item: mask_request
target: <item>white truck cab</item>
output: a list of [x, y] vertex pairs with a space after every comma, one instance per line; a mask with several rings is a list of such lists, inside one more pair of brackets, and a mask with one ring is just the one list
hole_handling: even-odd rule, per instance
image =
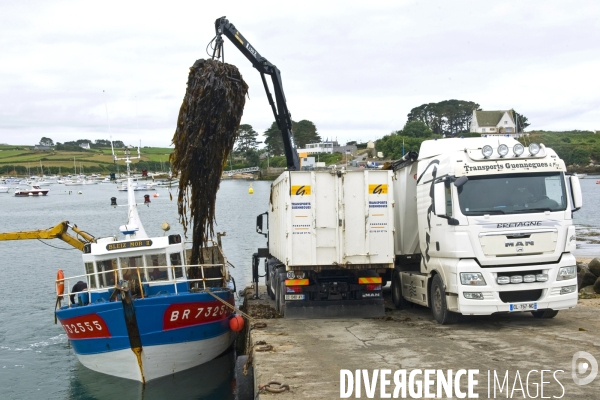
[[533, 143], [527, 148], [511, 137], [478, 138], [456, 138], [424, 141], [416, 161], [403, 163], [395, 172], [396, 180], [394, 199], [397, 205], [395, 246], [396, 264], [392, 278], [392, 293], [395, 306], [403, 307], [407, 301], [431, 307], [435, 318], [441, 324], [454, 322], [458, 315], [487, 315], [499, 312], [531, 311], [535, 317], [548, 318], [555, 316], [558, 310], [576, 307], [577, 300], [576, 260], [572, 253], [576, 244], [572, 213], [581, 207], [581, 191], [577, 176], [567, 176], [564, 163], [553, 150]]

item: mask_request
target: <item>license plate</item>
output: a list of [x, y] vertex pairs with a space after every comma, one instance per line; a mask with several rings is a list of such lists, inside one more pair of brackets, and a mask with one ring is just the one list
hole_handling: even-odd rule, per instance
[[537, 304], [536, 302], [533, 302], [529, 303], [522, 303], [510, 304], [510, 310], [511, 312], [522, 311], [533, 311], [537, 310]]
[[290, 295], [286, 294], [285, 296], [285, 300], [303, 300], [305, 299], [305, 295], [303, 294], [298, 294]]

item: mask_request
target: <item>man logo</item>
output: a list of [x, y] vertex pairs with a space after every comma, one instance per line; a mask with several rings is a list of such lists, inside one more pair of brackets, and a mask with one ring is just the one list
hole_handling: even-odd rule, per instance
[[534, 241], [532, 240], [527, 240], [523, 241], [509, 241], [505, 242], [505, 247], [513, 247], [534, 246]]
[[370, 184], [369, 187], [369, 193], [378, 195], [381, 194], [387, 194], [388, 192], [388, 185], [386, 184]]
[[309, 185], [299, 185], [297, 186], [292, 186], [291, 189], [292, 195], [300, 196], [309, 195], [311, 194], [311, 186]]

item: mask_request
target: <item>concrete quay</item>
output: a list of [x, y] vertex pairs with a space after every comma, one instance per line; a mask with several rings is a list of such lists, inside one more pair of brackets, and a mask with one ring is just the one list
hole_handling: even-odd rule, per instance
[[[355, 379], [355, 370], [367, 370], [367, 379], [373, 379], [374, 371], [391, 370], [384, 377], [388, 383], [377, 378], [373, 397], [369, 396], [361, 372], [360, 397], [356, 393], [356, 378], [351, 386], [346, 375], [344, 389], [349, 398], [392, 398], [398, 383], [397, 397], [403, 398], [402, 383], [404, 383], [404, 398], [425, 398], [425, 389], [436, 398], [468, 398], [468, 369], [472, 374], [471, 391], [480, 398], [536, 398], [599, 399], [600, 375], [588, 385], [575, 385], [572, 373], [573, 356], [579, 351], [588, 352], [600, 363], [600, 299], [581, 300], [575, 309], [562, 311], [553, 319], [538, 319], [527, 313], [461, 318], [456, 325], [440, 326], [434, 321], [429, 309], [416, 306], [407, 310], [395, 310], [389, 296], [389, 287], [386, 292], [386, 317], [371, 319], [333, 319], [319, 320], [259, 319], [254, 322], [267, 322], [267, 328], [250, 330], [249, 339], [254, 370], [254, 389], [258, 399], [336, 399], [341, 397], [341, 370], [349, 370]], [[269, 315], [265, 310], [275, 306], [262, 286], [259, 300], [252, 300], [253, 291], [247, 288], [245, 308], [251, 314]], [[450, 369], [455, 380], [459, 370], [467, 370], [458, 380], [449, 397], [442, 386], [439, 397], [437, 384], [440, 374], [448, 374]], [[258, 388], [272, 380], [289, 385], [289, 389], [281, 393], [271, 393]], [[575, 376], [584, 379], [592, 369], [592, 362], [577, 360], [579, 371], [588, 364], [587, 372]], [[426, 381], [424, 375], [427, 369], [435, 370]], [[403, 381], [401, 369], [406, 375]], [[415, 383], [409, 379], [412, 373]]]

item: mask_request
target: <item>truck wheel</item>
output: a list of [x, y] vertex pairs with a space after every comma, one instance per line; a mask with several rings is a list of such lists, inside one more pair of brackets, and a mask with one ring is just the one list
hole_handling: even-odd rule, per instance
[[279, 306], [278, 306], [281, 317], [285, 317], [285, 313], [286, 309], [285, 304], [285, 295], [286, 291], [285, 282], [281, 282], [279, 286], [280, 297], [279, 302]]
[[277, 281], [279, 280], [275, 279], [274, 280], [274, 284], [275, 290], [274, 297], [275, 303], [275, 308], [278, 313], [281, 313], [280, 309], [281, 291], [280, 286]]
[[392, 286], [391, 284], [392, 299], [394, 304], [397, 309], [405, 309], [410, 307], [411, 303], [404, 299], [402, 295], [402, 288], [400, 272], [401, 271], [395, 270], [392, 273]]
[[446, 325], [456, 323], [458, 319], [458, 314], [451, 312], [447, 309], [446, 299], [443, 281], [440, 275], [435, 275], [432, 282], [430, 296], [430, 301], [433, 315], [435, 320], [442, 325]]
[[267, 291], [268, 296], [273, 300], [275, 300], [275, 295], [272, 290], [271, 288], [270, 281], [266, 281], [266, 285]]
[[558, 310], [555, 310], [548, 309], [544, 310], [532, 311], [531, 314], [536, 318], [544, 318], [546, 319], [553, 318], [558, 314]]

